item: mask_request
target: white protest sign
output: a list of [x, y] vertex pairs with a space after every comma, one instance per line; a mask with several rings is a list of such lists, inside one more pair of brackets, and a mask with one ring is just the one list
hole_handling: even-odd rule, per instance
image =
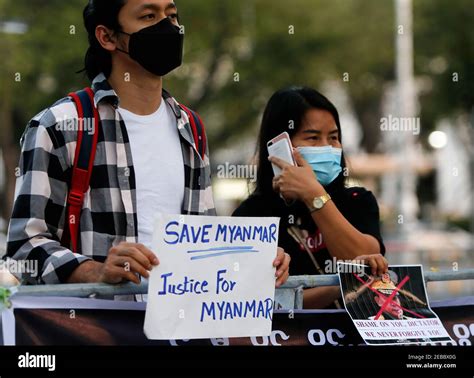
[[152, 250], [158, 255], [161, 264], [152, 270], [149, 280], [148, 299], [144, 327], [144, 332], [149, 339], [183, 339], [233, 337], [266, 336], [271, 335], [271, 329], [275, 288], [275, 269], [272, 264], [276, 256], [279, 218], [253, 218], [192, 216], [159, 214], [155, 222]]

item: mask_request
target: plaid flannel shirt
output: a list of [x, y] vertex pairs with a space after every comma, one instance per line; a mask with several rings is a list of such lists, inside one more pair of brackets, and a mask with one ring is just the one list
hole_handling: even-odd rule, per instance
[[[64, 98], [40, 113], [30, 121], [20, 141], [21, 155], [16, 185], [14, 206], [9, 226], [7, 244], [7, 256], [16, 260], [37, 261], [39, 271], [16, 274], [19, 279], [32, 284], [53, 284], [66, 282], [71, 273], [82, 263], [88, 260], [105, 261], [110, 248], [124, 241], [134, 243], [138, 241], [136, 190], [135, 177], [131, 150], [125, 124], [117, 108], [120, 100], [102, 73], [93, 82], [94, 100], [99, 112], [102, 125], [99, 131], [99, 137], [89, 191], [86, 193], [80, 219], [80, 234], [77, 254], [60, 244], [65, 225], [67, 198], [76, 146], [77, 130], [67, 130], [63, 121], [78, 118], [76, 107], [71, 98]], [[185, 193], [181, 214], [196, 215], [215, 215], [211, 184], [209, 153], [208, 148], [203, 161], [197, 151], [187, 114], [181, 109], [175, 99], [163, 90], [163, 97], [175, 114], [183, 153], [185, 177]], [[152, 140], [149, 148], [153, 148]]]

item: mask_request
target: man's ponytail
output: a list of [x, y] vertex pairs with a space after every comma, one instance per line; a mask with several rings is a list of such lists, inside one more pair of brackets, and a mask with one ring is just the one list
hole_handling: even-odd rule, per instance
[[110, 52], [102, 48], [95, 35], [96, 26], [103, 25], [114, 31], [120, 31], [121, 29], [118, 19], [119, 13], [121, 9], [125, 4], [127, 0], [90, 0], [83, 11], [84, 24], [88, 34], [89, 47], [85, 56], [85, 72], [91, 82], [98, 74], [103, 73], [106, 77], [110, 76], [112, 68], [112, 60]]

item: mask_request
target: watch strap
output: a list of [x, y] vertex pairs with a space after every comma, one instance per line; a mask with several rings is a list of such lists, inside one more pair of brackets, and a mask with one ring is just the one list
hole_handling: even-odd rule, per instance
[[313, 206], [311, 206], [310, 211], [310, 213], [320, 210], [326, 205], [326, 203], [332, 199], [328, 192], [325, 194], [321, 196], [313, 198], [313, 204], [316, 199], [321, 199], [323, 202], [322, 206], [319, 208], [317, 208]]

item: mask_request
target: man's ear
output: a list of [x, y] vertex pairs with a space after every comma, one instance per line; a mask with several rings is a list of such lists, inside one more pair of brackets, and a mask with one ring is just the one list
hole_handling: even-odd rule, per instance
[[102, 25], [100, 25], [96, 27], [95, 34], [96, 38], [101, 46], [106, 50], [111, 52], [116, 50], [117, 48], [117, 37], [115, 36], [113, 31], [106, 27]]

